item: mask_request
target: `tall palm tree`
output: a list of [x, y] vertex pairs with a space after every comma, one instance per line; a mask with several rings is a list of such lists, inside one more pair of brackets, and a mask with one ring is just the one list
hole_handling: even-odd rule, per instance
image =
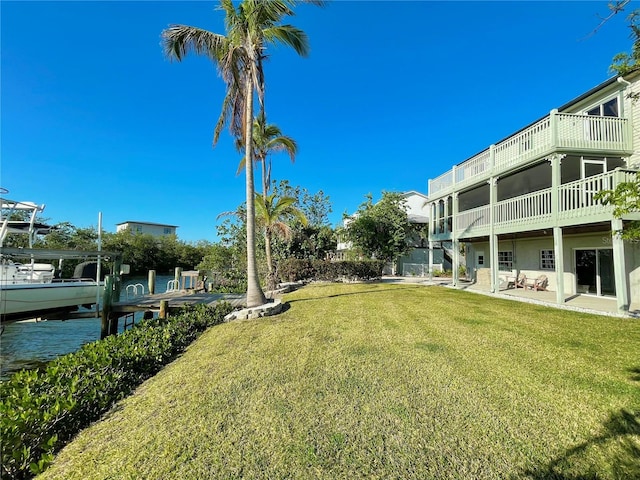
[[206, 56], [215, 63], [227, 87], [221, 114], [215, 127], [213, 144], [215, 145], [222, 130], [227, 123], [233, 136], [244, 139], [246, 161], [252, 168], [246, 168], [247, 240], [247, 306], [252, 307], [265, 303], [266, 299], [259, 283], [255, 250], [255, 213], [252, 145], [253, 145], [254, 92], [257, 93], [262, 111], [264, 104], [264, 76], [263, 63], [266, 58], [266, 46], [281, 43], [291, 47], [299, 54], [305, 57], [308, 53], [308, 40], [304, 32], [291, 25], [284, 25], [280, 23], [284, 17], [293, 15], [292, 7], [298, 2], [291, 0], [244, 0], [236, 7], [231, 0], [221, 0], [221, 8], [225, 13], [226, 36], [198, 28], [184, 25], [172, 25], [161, 33], [165, 53], [169, 58], [180, 61], [190, 52]]
[[272, 289], [275, 285], [275, 272], [273, 263], [271, 242], [274, 235], [278, 235], [286, 239], [291, 238], [291, 229], [285, 221], [297, 218], [305, 227], [308, 222], [304, 213], [295, 206], [297, 198], [285, 196], [278, 198], [275, 193], [269, 195], [264, 195], [256, 194], [256, 211], [258, 220], [261, 224], [264, 231], [266, 260], [267, 261], [269, 286]]
[[[256, 118], [253, 125], [253, 157], [255, 162], [261, 164], [262, 172], [262, 192], [263, 198], [266, 198], [270, 189], [272, 165], [270, 155], [275, 152], [284, 152], [288, 153], [292, 163], [295, 162], [295, 157], [298, 148], [295, 140], [291, 137], [283, 135], [279, 127], [274, 124], [267, 124], [264, 112], [260, 112]], [[238, 175], [245, 167], [247, 158], [243, 156], [238, 167]], [[236, 146], [239, 150], [244, 147], [240, 138], [236, 142]]]

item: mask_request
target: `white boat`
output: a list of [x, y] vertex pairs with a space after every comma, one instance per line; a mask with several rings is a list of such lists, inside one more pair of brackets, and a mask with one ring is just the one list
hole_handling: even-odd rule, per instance
[[[31, 202], [17, 202], [2, 198], [0, 217], [0, 320], [5, 321], [23, 319], [63, 313], [74, 310], [81, 306], [89, 307], [97, 302], [104, 287], [95, 274], [95, 263], [92, 279], [82, 272], [78, 275], [78, 268], [73, 279], [57, 278], [59, 272], [53, 263], [37, 263], [36, 260], [48, 259], [79, 258], [86, 259], [92, 256], [98, 260], [103, 252], [86, 252], [34, 249], [33, 244], [37, 234], [49, 233], [54, 227], [36, 222], [36, 215], [44, 210], [44, 205], [37, 205]], [[20, 234], [28, 236], [28, 248], [12, 247], [4, 247], [8, 234]], [[85, 262], [85, 266], [91, 262]]]

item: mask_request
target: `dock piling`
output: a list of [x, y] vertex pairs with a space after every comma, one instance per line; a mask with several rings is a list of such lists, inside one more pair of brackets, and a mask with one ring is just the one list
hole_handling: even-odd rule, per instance
[[153, 295], [154, 293], [155, 295], [156, 275], [156, 271], [154, 270], [149, 270], [148, 275], [148, 282], [149, 294]]

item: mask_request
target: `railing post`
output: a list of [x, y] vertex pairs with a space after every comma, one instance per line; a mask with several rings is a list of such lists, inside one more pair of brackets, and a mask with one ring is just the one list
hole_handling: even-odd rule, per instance
[[550, 118], [551, 140], [551, 145], [552, 149], [557, 148], [558, 144], [558, 118], [557, 116], [558, 112], [557, 108], [550, 111]]
[[495, 163], [495, 144], [491, 144], [489, 148], [489, 174], [493, 174]]

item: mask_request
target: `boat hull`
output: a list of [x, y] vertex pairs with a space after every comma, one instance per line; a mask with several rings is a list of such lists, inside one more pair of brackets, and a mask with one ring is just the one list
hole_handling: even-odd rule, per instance
[[98, 292], [104, 288], [93, 281], [74, 281], [57, 283], [2, 285], [0, 289], [0, 312], [3, 320], [26, 318], [36, 316], [40, 312], [47, 312], [63, 310], [73, 310], [82, 305], [90, 305], [95, 304], [98, 297]]

